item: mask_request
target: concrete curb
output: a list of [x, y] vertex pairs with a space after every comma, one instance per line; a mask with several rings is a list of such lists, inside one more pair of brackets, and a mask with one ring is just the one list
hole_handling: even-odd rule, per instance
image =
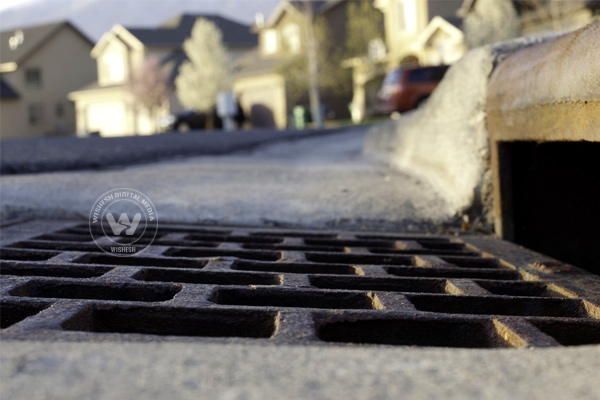
[[506, 140], [545, 140], [566, 135], [568, 140], [600, 140], [600, 69], [600, 55], [595, 48], [600, 38], [600, 22], [596, 22], [578, 31], [558, 37], [524, 38], [474, 49], [452, 67], [426, 106], [395, 121], [373, 128], [370, 132], [365, 145], [365, 152], [383, 158], [392, 165], [417, 175], [433, 184], [452, 206], [458, 215], [466, 214], [472, 217], [481, 217], [490, 224], [498, 217], [493, 215], [495, 193], [493, 152], [492, 142], [498, 134]]

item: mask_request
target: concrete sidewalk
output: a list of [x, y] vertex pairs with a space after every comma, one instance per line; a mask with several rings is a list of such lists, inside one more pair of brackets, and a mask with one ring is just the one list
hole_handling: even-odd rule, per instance
[[145, 193], [155, 204], [160, 220], [174, 222], [256, 225], [295, 226], [316, 228], [339, 227], [358, 229], [435, 230], [452, 219], [452, 212], [444, 201], [429, 185], [362, 154], [366, 129], [353, 129], [338, 133], [295, 141], [261, 146], [251, 151], [224, 156], [207, 156], [101, 171], [87, 171], [4, 176], [0, 185], [1, 215], [3, 219], [18, 217], [51, 217], [87, 219], [95, 200], [104, 192], [116, 188], [132, 188]]

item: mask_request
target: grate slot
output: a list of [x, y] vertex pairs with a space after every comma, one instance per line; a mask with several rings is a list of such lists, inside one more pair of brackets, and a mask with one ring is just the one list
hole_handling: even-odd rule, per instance
[[306, 259], [310, 261], [324, 263], [336, 263], [351, 264], [372, 265], [376, 264], [383, 265], [413, 265], [413, 258], [409, 256], [401, 257], [403, 256], [387, 256], [348, 254], [338, 254], [316, 253], [306, 253]]
[[44, 261], [56, 256], [61, 253], [57, 252], [39, 251], [15, 250], [17, 249], [9, 249], [3, 248], [0, 253], [0, 259], [4, 260], [27, 261]]
[[321, 340], [330, 342], [414, 346], [448, 347], [461, 348], [487, 348], [510, 347], [507, 343], [497, 332], [491, 320], [441, 319], [432, 320], [422, 319], [383, 319], [333, 322], [320, 322], [317, 318], [318, 336]]
[[[77, 243], [57, 241], [41, 241], [29, 240], [27, 241], [22, 241], [11, 245], [11, 247], [26, 249], [56, 250], [67, 251], [96, 252], [103, 252], [96, 244], [92, 243], [83, 243], [77, 242]], [[33, 260], [28, 258], [27, 260]]]
[[281, 280], [280, 276], [271, 274], [254, 274], [231, 272], [218, 272], [200, 271], [178, 270], [148, 269], [143, 269], [133, 276], [134, 279], [145, 281], [176, 282], [197, 284], [220, 285], [277, 285], [281, 284]]
[[157, 302], [166, 301], [172, 299], [183, 287], [175, 285], [150, 285], [128, 284], [115, 285], [105, 284], [87, 284], [69, 283], [62, 281], [37, 281], [33, 280], [11, 290], [9, 294], [13, 296], [47, 298], [87, 299], [129, 301], [150, 302]]
[[0, 275], [27, 276], [42, 276], [55, 277], [78, 278], [89, 278], [98, 277], [113, 269], [106, 267], [78, 267], [74, 268], [70, 266], [46, 265], [26, 264], [1, 261], [0, 266]]
[[133, 266], [162, 267], [163, 268], [189, 268], [200, 269], [206, 266], [207, 261], [203, 261], [187, 259], [163, 258], [135, 257], [118, 257], [106, 255], [84, 255], [74, 260], [73, 263], [94, 264], [114, 265]]
[[357, 271], [355, 268], [349, 265], [323, 264], [299, 263], [262, 263], [242, 261], [235, 261], [231, 268], [235, 270], [254, 271], [303, 274], [323, 274], [346, 275], [356, 275]]
[[335, 247], [313, 246], [304, 246], [282, 245], [276, 245], [244, 244], [242, 247], [246, 249], [270, 250], [281, 251], [296, 251], [303, 252], [308, 251], [331, 252], [345, 252], [345, 247]]
[[311, 285], [319, 288], [326, 289], [358, 290], [379, 291], [403, 292], [426, 293], [445, 293], [446, 280], [442, 279], [426, 279], [394, 278], [364, 277], [347, 277], [325, 276], [310, 276], [310, 281]]
[[266, 244], [277, 244], [283, 242], [283, 238], [258, 237], [246, 236], [238, 236], [216, 235], [204, 235], [192, 234], [186, 236], [183, 240], [194, 241], [201, 241], [228, 242], [243, 243]]
[[561, 321], [531, 321], [531, 323], [543, 332], [554, 338], [561, 344], [565, 346], [574, 346], [596, 344], [600, 344], [600, 321], [571, 321], [567, 322]]
[[455, 266], [462, 268], [475, 268], [479, 269], [483, 268], [487, 268], [491, 269], [496, 268], [502, 268], [498, 260], [494, 258], [476, 258], [454, 257], [440, 257], [445, 261]]
[[249, 235], [252, 236], [262, 237], [281, 238], [289, 237], [296, 238], [311, 239], [315, 238], [334, 239], [338, 238], [338, 234], [326, 233], [299, 232], [295, 231], [270, 231], [266, 232], [265, 231], [261, 232], [250, 232]]
[[476, 257], [480, 255], [475, 252], [470, 252], [462, 250], [428, 249], [391, 249], [373, 248], [369, 248], [370, 252], [378, 254], [394, 254], [404, 255], [402, 254], [411, 255], [424, 255], [445, 256], [449, 256], [456, 255], [468, 257]]
[[497, 295], [516, 296], [547, 297], [563, 297], [558, 293], [549, 289], [545, 283], [541, 282], [530, 282], [522, 281], [518, 282], [510, 281], [493, 281], [479, 280], [475, 283], [492, 293]]
[[80, 331], [102, 333], [142, 334], [168, 336], [227, 337], [268, 338], [272, 336], [275, 330], [277, 313], [269, 311], [239, 310], [205, 310], [185, 308], [123, 307], [105, 307], [97, 306], [79, 313], [62, 324], [63, 329], [70, 331]]
[[241, 259], [264, 261], [278, 261], [281, 257], [281, 252], [253, 251], [246, 251], [224, 250], [215, 249], [215, 250], [194, 249], [184, 248], [170, 248], [163, 254], [167, 256], [180, 257], [199, 258], [222, 257], [235, 257]]
[[211, 300], [217, 304], [230, 305], [258, 306], [304, 308], [335, 309], [375, 309], [377, 308], [372, 298], [365, 294], [361, 293], [333, 292], [312, 291], [304, 290], [266, 289], [258, 288], [260, 289], [220, 289], [211, 296]]
[[32, 240], [51, 241], [55, 241], [78, 242], [92, 242], [93, 238], [89, 232], [86, 234], [64, 234], [58, 233], [48, 234], [37, 236], [32, 238]]
[[363, 240], [346, 240], [336, 239], [332, 240], [324, 239], [305, 239], [304, 242], [306, 245], [313, 246], [326, 246], [349, 247], [367, 247], [376, 248], [380, 247], [393, 249], [397, 244], [393, 241], [385, 241]]
[[518, 297], [509, 298], [505, 297], [452, 296], [440, 295], [407, 295], [408, 300], [419, 310], [424, 311], [454, 314], [506, 315], [519, 316], [575, 317], [584, 318], [590, 318], [581, 300], [569, 299]]
[[521, 279], [521, 277], [517, 271], [500, 269], [496, 270], [490, 269], [470, 269], [446, 267], [387, 267], [386, 269], [389, 274], [405, 277], [430, 277], [453, 278], [479, 279], [500, 280], [514, 280]]
[[50, 306], [50, 304], [38, 304], [38, 305], [18, 303], [0, 302], [0, 328], [3, 329], [7, 328], [29, 317], [37, 314], [44, 309]]

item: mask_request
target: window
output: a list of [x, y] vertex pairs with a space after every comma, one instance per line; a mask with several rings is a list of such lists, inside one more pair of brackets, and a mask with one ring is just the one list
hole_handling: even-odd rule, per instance
[[278, 48], [278, 36], [276, 31], [272, 29], [271, 29], [264, 31], [264, 53], [267, 54], [273, 54], [277, 52]]
[[38, 125], [42, 123], [43, 119], [43, 105], [38, 103], [39, 104], [30, 104], [29, 107], [29, 124], [32, 126]]
[[287, 24], [284, 28], [282, 32], [287, 48], [292, 54], [297, 54], [300, 52], [301, 48], [300, 32], [298, 24], [294, 24], [290, 23], [292, 24]]
[[65, 111], [63, 103], [58, 103], [57, 102], [55, 111], [56, 117], [60, 118], [64, 117], [65, 113]]
[[116, 52], [111, 52], [104, 55], [102, 59], [104, 66], [103, 70], [104, 76], [104, 80], [109, 83], [115, 83], [122, 82], [125, 78], [125, 68], [124, 61], [122, 55]]
[[404, 32], [412, 33], [416, 33], [417, 27], [417, 15], [416, 4], [415, 0], [396, 0], [396, 24], [399, 31]]
[[38, 68], [29, 68], [25, 70], [25, 74], [26, 86], [30, 87], [39, 88], [41, 87], [41, 70]]

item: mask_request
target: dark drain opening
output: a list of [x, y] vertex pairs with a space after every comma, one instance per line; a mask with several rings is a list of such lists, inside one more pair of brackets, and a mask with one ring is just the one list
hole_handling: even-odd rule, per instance
[[21, 321], [28, 317], [35, 315], [44, 309], [50, 306], [50, 304], [37, 305], [21, 304], [2, 302], [0, 305], [0, 328], [4, 329]]
[[313, 262], [328, 263], [358, 264], [385, 265], [406, 265], [408, 266], [413, 265], [413, 257], [407, 256], [404, 257], [400, 256], [389, 256], [367, 255], [339, 254], [315, 253], [306, 253], [306, 259]]
[[533, 326], [534, 325], [543, 332], [553, 337], [561, 344], [565, 346], [573, 346], [595, 344], [600, 344], [600, 321], [596, 322], [582, 321], [569, 322], [555, 321], [532, 321]]
[[81, 278], [89, 278], [98, 277], [113, 269], [106, 267], [73, 267], [69, 266], [24, 264], [20, 264], [2, 261], [0, 264], [0, 275], [27, 276], [39, 276], [58, 277]]
[[136, 257], [119, 257], [104, 255], [85, 255], [74, 260], [73, 263], [98, 264], [113, 265], [136, 266], [161, 267], [166, 268], [189, 268], [200, 269], [206, 266], [207, 261], [178, 259], [160, 258]]
[[409, 277], [431, 277], [454, 278], [480, 279], [503, 280], [513, 280], [520, 279], [520, 274], [516, 271], [509, 270], [477, 269], [473, 269], [445, 267], [388, 267], [386, 269], [388, 273], [398, 276]]
[[177, 282], [198, 284], [221, 285], [279, 285], [282, 279], [277, 275], [248, 274], [244, 273], [196, 271], [168, 270], [155, 269], [143, 269], [132, 277], [137, 280], [148, 281]]
[[491, 321], [455, 320], [431, 320], [409, 319], [383, 320], [374, 320], [351, 321], [324, 323], [318, 328], [318, 336], [322, 341], [347, 343], [415, 346], [447, 347], [464, 348], [486, 348], [509, 347], [505, 340], [498, 334]]
[[455, 314], [507, 315], [518, 316], [576, 317], [583, 318], [590, 318], [581, 300], [571, 299], [545, 298], [529, 298], [525, 297], [517, 298], [495, 297], [497, 298], [468, 296], [418, 295], [406, 295], [411, 303], [419, 310], [424, 311]]
[[108, 300], [128, 301], [151, 302], [158, 302], [172, 299], [183, 287], [175, 285], [150, 285], [122, 284], [117, 286], [113, 285], [89, 284], [78, 284], [62, 282], [40, 281], [30, 281], [25, 284], [11, 290], [10, 294], [14, 296], [29, 297], [52, 298], [85, 299]]
[[338, 309], [376, 309], [373, 299], [367, 295], [362, 293], [341, 293], [313, 291], [285, 290], [243, 289], [220, 289], [210, 297], [212, 301], [218, 304], [231, 305], [261, 306], [280, 307], [309, 308]]
[[475, 282], [480, 286], [492, 293], [497, 295], [518, 296], [549, 297], [563, 297], [558, 293], [548, 289], [546, 284], [539, 282], [527, 282], [523, 281], [519, 282], [509, 281], [489, 281], [479, 280]]
[[33, 251], [18, 250], [10, 249], [3, 248], [0, 253], [0, 258], [3, 260], [28, 261], [44, 261], [49, 259], [61, 253], [57, 252]]
[[442, 257], [443, 260], [455, 266], [463, 268], [471, 268], [482, 269], [487, 268], [492, 269], [497, 268], [501, 268], [501, 266], [497, 260], [492, 258], [474, 258], [452, 257]]
[[264, 261], [278, 261], [281, 257], [281, 253], [277, 252], [254, 251], [209, 250], [185, 248], [171, 248], [164, 252], [164, 255], [174, 257], [202, 258], [221, 257], [234, 257], [242, 259]]
[[312, 286], [325, 289], [337, 289], [356, 290], [379, 291], [404, 292], [429, 293], [445, 293], [446, 280], [440, 279], [381, 278], [361, 277], [346, 277], [324, 276], [312, 276], [309, 278]]
[[357, 275], [357, 269], [348, 265], [322, 264], [298, 263], [259, 263], [240, 261], [235, 261], [231, 268], [235, 270], [256, 271], [271, 272], [304, 274], [310, 273], [315, 274], [327, 274], [350, 275]]
[[79, 313], [69, 320], [62, 324], [62, 328], [68, 331], [81, 331], [103, 333], [120, 333], [145, 334], [167, 336], [227, 337], [269, 338], [273, 335], [276, 324], [277, 312], [272, 312], [245, 310], [205, 310], [181, 308], [119, 307], [102, 308], [95, 307]]

